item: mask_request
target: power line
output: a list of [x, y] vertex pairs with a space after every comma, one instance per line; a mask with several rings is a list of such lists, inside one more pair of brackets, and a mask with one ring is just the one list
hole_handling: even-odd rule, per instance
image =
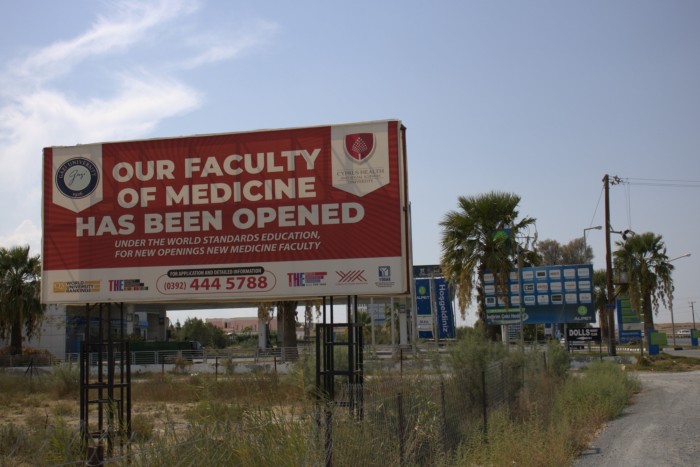
[[589, 227], [593, 226], [594, 221], [597, 213], [600, 206], [601, 200], [603, 198], [604, 192], [604, 187], [601, 187], [601, 189], [597, 203], [592, 217], [590, 222]]
[[700, 181], [696, 180], [666, 179], [636, 178], [621, 178], [619, 183], [642, 186], [668, 187], [683, 188], [700, 188]]

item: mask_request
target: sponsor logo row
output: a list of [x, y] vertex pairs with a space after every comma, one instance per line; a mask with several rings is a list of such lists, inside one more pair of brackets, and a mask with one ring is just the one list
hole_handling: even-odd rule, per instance
[[[55, 281], [52, 285], [53, 293], [97, 293], [102, 292], [101, 281], [97, 280], [82, 280], [78, 281]], [[122, 292], [147, 291], [148, 287], [139, 279], [111, 279], [107, 281], [107, 290], [110, 292]]]
[[[327, 286], [329, 281], [328, 271], [312, 271], [310, 272], [293, 272], [287, 273], [288, 284], [289, 288]], [[205, 277], [222, 275], [226, 276], [230, 275], [237, 276], [243, 273], [250, 275], [259, 275], [265, 272], [263, 268], [256, 267], [243, 269], [229, 270], [218, 269], [208, 270], [181, 270], [168, 272], [168, 277]], [[103, 291], [102, 284], [100, 280], [81, 280], [77, 281], [55, 281], [52, 285], [53, 293], [99, 293]], [[332, 282], [335, 285], [346, 286], [368, 284], [365, 269], [335, 271]], [[111, 279], [106, 281], [107, 291], [116, 293], [123, 292], [148, 291], [149, 287], [140, 279]], [[379, 287], [390, 287], [394, 285], [391, 274], [391, 266], [379, 266], [377, 272], [378, 279], [375, 285]]]
[[[328, 272], [295, 272], [287, 274], [289, 287], [303, 287], [324, 286], [328, 285]], [[336, 270], [333, 277], [334, 281], [334, 285], [356, 285], [369, 284], [366, 275], [366, 271], [362, 269], [356, 270]], [[379, 266], [377, 272], [378, 279], [374, 284], [379, 287], [392, 287], [394, 283], [391, 276], [391, 267], [387, 266]]]

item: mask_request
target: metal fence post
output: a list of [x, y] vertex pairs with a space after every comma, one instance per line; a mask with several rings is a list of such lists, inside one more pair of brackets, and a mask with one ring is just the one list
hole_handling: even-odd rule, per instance
[[483, 431], [484, 441], [487, 442], [488, 440], [488, 424], [487, 401], [486, 378], [486, 369], [482, 369], [481, 375], [482, 377], [482, 405], [483, 427]]
[[404, 453], [405, 445], [404, 433], [405, 431], [404, 426], [403, 399], [402, 394], [400, 391], [397, 395], [398, 421], [398, 427], [399, 449], [399, 466], [404, 466]]
[[443, 440], [444, 451], [446, 455], [448, 452], [448, 432], [446, 412], [445, 387], [444, 381], [440, 381], [440, 389], [441, 409], [443, 432]]
[[328, 406], [325, 411], [325, 423], [326, 427], [325, 432], [325, 467], [332, 467], [333, 463], [333, 435], [332, 433], [333, 429], [332, 425], [333, 421], [333, 415], [331, 410]]

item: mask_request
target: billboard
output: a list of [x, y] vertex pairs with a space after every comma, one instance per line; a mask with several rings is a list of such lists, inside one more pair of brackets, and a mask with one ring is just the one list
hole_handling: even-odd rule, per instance
[[415, 283], [416, 319], [417, 329], [419, 338], [428, 339], [434, 338], [434, 325], [432, 308], [431, 285], [431, 279], [423, 278], [415, 279]]
[[625, 296], [616, 299], [616, 304], [618, 338], [620, 343], [627, 343], [633, 341], [641, 341], [642, 337], [643, 325], [637, 312], [633, 307], [629, 298]]
[[44, 148], [43, 177], [42, 302], [73, 304], [108, 302], [254, 301], [338, 295], [391, 295], [407, 293], [409, 286], [405, 129], [398, 120], [351, 124], [94, 144]]
[[[588, 324], [596, 321], [592, 280], [593, 271], [591, 263], [576, 265], [525, 267], [521, 269], [519, 278], [517, 270], [511, 271], [504, 283], [506, 290], [502, 290], [494, 274], [487, 271], [483, 277], [487, 325], [519, 324], [521, 320], [525, 324], [559, 323]], [[522, 315], [520, 305], [522, 299]]]
[[452, 304], [452, 294], [447, 280], [442, 277], [434, 277], [430, 278], [415, 278], [416, 323], [419, 338], [434, 339], [435, 328], [439, 339], [450, 339], [456, 337], [454, 314]]

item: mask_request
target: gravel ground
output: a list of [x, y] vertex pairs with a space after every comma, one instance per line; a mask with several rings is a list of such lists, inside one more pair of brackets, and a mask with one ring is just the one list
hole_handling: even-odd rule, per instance
[[619, 418], [610, 422], [578, 460], [573, 465], [577, 467], [674, 466], [700, 465], [700, 371], [678, 373], [640, 372], [636, 374], [642, 384], [642, 391], [636, 396], [632, 405], [628, 406]]

